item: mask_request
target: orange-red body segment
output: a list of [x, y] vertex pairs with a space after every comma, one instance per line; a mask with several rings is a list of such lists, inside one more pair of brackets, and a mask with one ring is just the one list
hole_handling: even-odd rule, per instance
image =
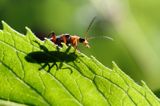
[[89, 48], [88, 41], [85, 39], [78, 37], [80, 36], [74, 35], [72, 36], [68, 34], [63, 34], [59, 36], [57, 36], [53, 33], [51, 37], [51, 41], [58, 45], [58, 46], [62, 46], [61, 42], [62, 43], [64, 43], [68, 45], [69, 44], [71, 44], [76, 50], [78, 45], [79, 42], [84, 44], [85, 46]]

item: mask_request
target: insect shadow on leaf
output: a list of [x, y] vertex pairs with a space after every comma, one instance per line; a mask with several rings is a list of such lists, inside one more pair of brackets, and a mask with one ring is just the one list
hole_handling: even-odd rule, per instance
[[[63, 52], [59, 51], [59, 49], [57, 46], [57, 51], [49, 51], [45, 46], [40, 44], [39, 42], [35, 41], [33, 42], [37, 43], [42, 51], [30, 52], [32, 53], [27, 54], [27, 56], [25, 56], [25, 58], [28, 62], [40, 64], [43, 67], [39, 68], [39, 70], [46, 69], [44, 68], [48, 66], [48, 68], [47, 72], [50, 72], [51, 68], [55, 66], [56, 66], [57, 71], [58, 69], [62, 69], [63, 63], [66, 63], [74, 61], [77, 57], [78, 56], [74, 53], [76, 52], [70, 53], [69, 52], [71, 48], [69, 45], [65, 52]], [[67, 68], [63, 68], [63, 69], [67, 69], [71, 70], [71, 74], [72, 73], [72, 69], [68, 67]], [[59, 62], [60, 63], [58, 67], [57, 62]]]

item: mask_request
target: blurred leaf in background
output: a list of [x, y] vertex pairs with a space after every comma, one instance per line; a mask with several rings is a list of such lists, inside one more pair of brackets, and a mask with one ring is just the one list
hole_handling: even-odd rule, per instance
[[[98, 35], [97, 39], [90, 40], [91, 49], [88, 49], [80, 45], [79, 49], [89, 55], [93, 55], [106, 66], [112, 66], [111, 61], [115, 61], [122, 69], [138, 83], [143, 80], [147, 83], [152, 90], [156, 90], [160, 88], [159, 79], [160, 71], [160, 49], [159, 45], [160, 36], [159, 38], [160, 30], [160, 16], [159, 12], [160, 8], [160, 1], [156, 0], [147, 0], [149, 1], [141, 0], [142, 1], [136, 0], [122, 0], [124, 1], [116, 0], [77, 0], [60, 0], [21, 0], [0, 0], [0, 19], [5, 21], [15, 29], [23, 33], [25, 33], [24, 27], [27, 26], [34, 30], [32, 31], [43, 40], [44, 35], [45, 36], [53, 30], [57, 34], [65, 33], [76, 34], [84, 37], [84, 33], [93, 17], [96, 16], [98, 17], [89, 31], [89, 35], [97, 37]], [[108, 36], [114, 38], [114, 41], [107, 40], [98, 38], [99, 36]]]

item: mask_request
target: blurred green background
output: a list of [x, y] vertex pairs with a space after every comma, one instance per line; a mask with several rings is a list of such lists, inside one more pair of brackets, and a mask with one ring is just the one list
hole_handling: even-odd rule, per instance
[[[42, 39], [53, 30], [57, 35], [64, 33], [76, 34], [84, 38], [84, 33], [94, 16], [98, 16], [90, 29], [88, 35], [98, 37], [89, 41], [91, 48], [89, 49], [79, 44], [80, 51], [90, 56], [91, 55], [95, 56], [96, 58], [106, 66], [112, 68], [112, 61], [115, 61], [121, 69], [138, 83], [143, 79], [151, 89], [159, 96], [160, 83], [159, 79], [160, 73], [160, 10], [160, 0], [0, 0], [0, 20], [4, 20], [6, 22], [12, 27], [18, 31], [25, 34], [26, 33], [25, 26], [31, 28], [34, 33]], [[113, 41], [106, 39], [100, 38], [100, 36], [108, 36], [113, 38]]]

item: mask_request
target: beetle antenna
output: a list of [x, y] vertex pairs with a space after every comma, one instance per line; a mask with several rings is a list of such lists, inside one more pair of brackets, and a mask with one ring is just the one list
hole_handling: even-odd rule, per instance
[[97, 38], [103, 38], [108, 39], [112, 41], [113, 41], [115, 40], [111, 37], [107, 36], [101, 36], [97, 37], [89, 37], [88, 40], [94, 39]]
[[86, 40], [88, 36], [88, 32], [96, 18], [96, 16], [94, 17], [93, 18], [90, 23], [85, 33], [84, 32], [85, 38]]

